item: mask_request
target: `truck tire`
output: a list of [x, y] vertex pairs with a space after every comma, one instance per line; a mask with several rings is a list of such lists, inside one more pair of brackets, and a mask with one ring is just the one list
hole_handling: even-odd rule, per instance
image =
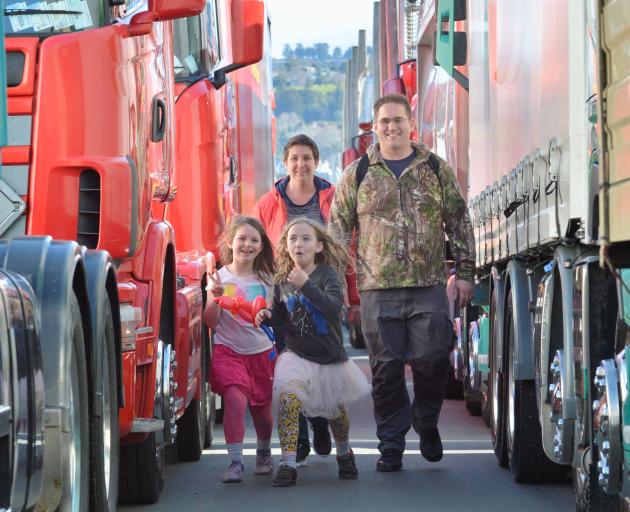
[[[614, 308], [610, 299], [616, 294], [615, 284], [609, 273], [592, 264], [589, 271], [589, 375], [595, 375], [597, 367], [602, 360], [612, 358], [624, 348], [627, 332], [626, 324], [622, 321], [616, 325], [616, 320], [618, 316], [618, 304]], [[597, 443], [594, 442], [595, 436], [593, 429], [593, 402], [596, 398], [597, 391], [592, 380], [590, 384], [590, 403], [585, 403], [582, 409], [583, 413], [589, 416], [579, 421], [586, 431], [589, 425], [590, 457], [591, 461], [586, 468], [583, 463], [572, 469], [576, 507], [576, 512], [616, 512], [622, 509], [618, 495], [607, 494], [600, 486], [598, 480], [599, 473], [598, 464], [600, 457]]]
[[202, 341], [200, 359], [200, 400], [192, 399], [184, 414], [178, 421], [178, 432], [176, 440], [177, 448], [177, 457], [179, 461], [187, 462], [198, 461], [201, 457], [205, 442], [209, 411], [208, 410], [208, 395], [210, 391], [207, 379], [207, 336], [202, 335]]
[[491, 403], [490, 392], [489, 387], [486, 391], [482, 392], [481, 409], [481, 415], [485, 425], [490, 428], [491, 416]]
[[510, 469], [517, 483], [561, 482], [567, 479], [568, 467], [554, 463], [545, 455], [542, 445], [542, 434], [538, 416], [535, 382], [531, 380], [523, 380], [515, 381], [513, 377], [512, 364], [514, 353], [515, 331], [512, 302], [512, 292], [509, 291], [506, 310], [506, 342], [508, 346], [505, 370], [507, 374], [506, 419], [506, 430], [507, 452]]
[[464, 378], [463, 389], [464, 387], [464, 400], [466, 409], [471, 416], [480, 416], [482, 412], [481, 407], [481, 403], [479, 400], [475, 400], [473, 397], [472, 387], [470, 382], [470, 378], [467, 374]]
[[212, 345], [208, 329], [204, 328], [204, 341], [205, 353], [202, 360], [204, 365], [206, 393], [206, 419], [204, 434], [204, 440], [203, 447], [207, 449], [211, 447], [213, 441], [214, 429], [216, 422], [216, 396], [210, 386], [211, 357]]
[[[66, 509], [82, 511], [89, 511], [89, 465], [90, 461], [89, 442], [89, 415], [87, 369], [84, 335], [81, 312], [75, 293], [71, 293], [68, 313], [71, 319], [68, 348], [70, 352], [68, 359], [69, 365], [61, 371], [70, 384], [68, 402], [70, 406], [70, 432], [62, 434], [61, 458], [62, 492], [60, 510]], [[45, 333], [45, 324], [41, 329]]]
[[610, 495], [602, 491], [598, 483], [598, 475], [596, 462], [592, 462], [589, 466], [589, 473], [588, 477], [581, 471], [577, 469], [573, 468], [573, 477], [576, 505], [576, 512], [618, 512], [622, 510], [618, 496]]
[[[119, 495], [119, 502], [126, 504], [153, 504], [158, 501], [163, 485], [165, 476], [166, 454], [165, 436], [163, 430], [149, 433], [146, 439], [140, 443], [121, 447], [120, 452]], [[165, 420], [165, 428], [169, 428], [168, 421], [156, 396], [154, 412], [154, 417]], [[162, 361], [160, 367], [155, 370], [163, 373], [165, 364], [170, 364], [166, 353], [160, 347], [157, 352], [160, 353], [158, 361]], [[157, 346], [162, 347], [161, 339]]]
[[133, 445], [120, 447], [120, 456], [119, 502], [127, 504], [155, 504], [158, 500], [164, 483], [165, 459], [165, 450], [162, 448], [158, 450], [158, 442], [156, 433], [151, 433], [143, 442]]
[[456, 379], [454, 367], [450, 366], [448, 373], [447, 381], [444, 394], [444, 398], [458, 400], [463, 398], [463, 382]]
[[98, 334], [100, 339], [95, 345], [102, 353], [95, 359], [100, 361], [100, 378], [95, 380], [101, 383], [101, 399], [95, 403], [103, 407], [90, 420], [91, 439], [90, 444], [90, 510], [115, 512], [118, 495], [119, 445], [119, 432], [116, 371], [114, 346], [115, 340], [114, 325], [110, 301], [106, 293], [102, 308], [102, 315], [103, 323]]
[[490, 360], [489, 389], [491, 409], [490, 427], [493, 449], [498, 461], [500, 467], [508, 467], [508, 461], [506, 445], [505, 422], [505, 413], [504, 400], [506, 383], [505, 383], [504, 372], [499, 372], [496, 366], [496, 340], [493, 334], [499, 329], [504, 328], [499, 324], [496, 312], [496, 305], [498, 301], [496, 289], [492, 294], [491, 300], [490, 337]]

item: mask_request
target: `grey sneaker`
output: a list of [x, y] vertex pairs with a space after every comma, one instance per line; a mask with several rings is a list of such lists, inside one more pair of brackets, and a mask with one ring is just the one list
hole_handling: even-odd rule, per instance
[[255, 475], [268, 475], [272, 473], [273, 469], [273, 460], [270, 450], [257, 450], [256, 458]]
[[222, 479], [223, 483], [238, 483], [242, 481], [242, 476], [244, 471], [244, 467], [242, 463], [238, 461], [232, 461], [224, 474]]

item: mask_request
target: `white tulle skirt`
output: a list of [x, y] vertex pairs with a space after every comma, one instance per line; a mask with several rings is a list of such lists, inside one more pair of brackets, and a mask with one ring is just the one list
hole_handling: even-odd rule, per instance
[[349, 360], [341, 363], [323, 365], [305, 359], [290, 351], [285, 351], [279, 357], [275, 366], [273, 390], [273, 409], [276, 417], [278, 413], [280, 395], [284, 392], [295, 393], [302, 404], [302, 411], [308, 417], [314, 417], [319, 416], [331, 419], [338, 417], [340, 405], [346, 405], [364, 397], [369, 394], [371, 388], [365, 376], [354, 362]]

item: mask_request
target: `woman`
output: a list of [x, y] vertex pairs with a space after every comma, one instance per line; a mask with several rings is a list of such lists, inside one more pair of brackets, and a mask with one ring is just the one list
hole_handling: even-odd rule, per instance
[[[252, 214], [262, 222], [272, 243], [277, 244], [286, 223], [295, 217], [306, 217], [327, 226], [335, 187], [328, 181], [315, 175], [315, 171], [319, 163], [319, 150], [314, 140], [303, 133], [289, 139], [284, 148], [283, 162], [287, 170], [287, 175], [276, 182], [271, 191], [261, 197], [254, 207]], [[331, 450], [331, 441], [327, 419], [317, 417], [309, 419], [314, 432], [313, 443], [315, 451], [320, 455], [328, 455]], [[300, 429], [297, 454], [297, 462], [304, 462], [310, 451], [308, 429], [304, 416], [300, 414]], [[284, 345], [284, 332], [275, 327], [276, 342], [280, 351]]]

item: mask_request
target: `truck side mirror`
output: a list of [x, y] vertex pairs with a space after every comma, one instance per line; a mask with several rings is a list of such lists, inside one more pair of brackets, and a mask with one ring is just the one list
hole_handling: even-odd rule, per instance
[[265, 6], [263, 0], [232, 0], [231, 8], [232, 22], [231, 32], [232, 36], [232, 63], [225, 66], [216, 71], [211, 79], [214, 86], [217, 90], [225, 84], [227, 74], [243, 67], [259, 62], [263, 58], [265, 18]]
[[466, 19], [466, 4], [465, 0], [440, 0], [436, 10], [437, 26], [434, 36], [434, 63], [440, 66], [461, 85], [464, 89], [468, 91], [468, 78], [456, 69], [457, 66], [461, 66], [466, 64], [467, 54], [467, 43], [466, 32], [455, 32], [455, 22]]
[[158, 21], [164, 21], [190, 17], [195, 16], [201, 13], [205, 7], [205, 0], [150, 0], [148, 10], [139, 13], [132, 17], [129, 26], [129, 32], [131, 36], [144, 35], [148, 34], [151, 30], [152, 23]]

